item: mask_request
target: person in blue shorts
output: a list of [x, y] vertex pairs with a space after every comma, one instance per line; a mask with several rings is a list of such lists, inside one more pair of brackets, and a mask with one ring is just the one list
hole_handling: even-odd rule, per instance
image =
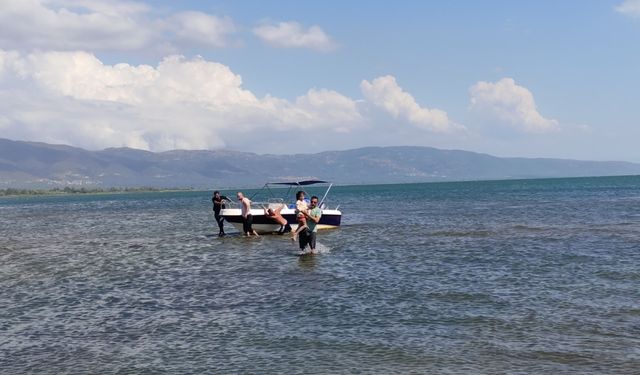
[[309, 205], [308, 210], [304, 213], [307, 223], [307, 228], [300, 233], [299, 234], [299, 244], [301, 253], [305, 253], [307, 245], [310, 247], [310, 252], [315, 255], [316, 251], [316, 244], [317, 224], [319, 223], [322, 213], [318, 205], [318, 196], [312, 196]]

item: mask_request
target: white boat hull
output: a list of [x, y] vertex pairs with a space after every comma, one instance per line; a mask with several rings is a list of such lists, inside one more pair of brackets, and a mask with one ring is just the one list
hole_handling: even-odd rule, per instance
[[[280, 225], [265, 215], [263, 209], [251, 209], [251, 214], [253, 218], [252, 228], [259, 234], [264, 234], [276, 232], [280, 229]], [[340, 227], [341, 213], [339, 210], [331, 209], [322, 210], [322, 215], [320, 221], [316, 227], [321, 230], [328, 229], [334, 229]], [[221, 216], [224, 217], [225, 221], [234, 226], [238, 231], [243, 232], [243, 226], [241, 212], [240, 208], [230, 208], [221, 210]], [[296, 220], [295, 209], [291, 208], [284, 208], [280, 212], [294, 231], [297, 229], [298, 225]]]

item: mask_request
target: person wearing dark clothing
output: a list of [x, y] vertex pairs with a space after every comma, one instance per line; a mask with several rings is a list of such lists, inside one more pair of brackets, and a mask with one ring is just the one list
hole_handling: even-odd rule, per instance
[[219, 191], [214, 191], [212, 199], [213, 205], [214, 216], [219, 228], [219, 238], [225, 235], [224, 229], [223, 218], [220, 214], [221, 209], [226, 208], [224, 201], [231, 201], [226, 196], [220, 195]]

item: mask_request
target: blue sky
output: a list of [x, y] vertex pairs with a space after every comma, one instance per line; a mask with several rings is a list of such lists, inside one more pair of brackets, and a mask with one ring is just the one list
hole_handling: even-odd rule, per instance
[[0, 2], [0, 137], [67, 144], [92, 149], [124, 146], [159, 151], [174, 149], [227, 149], [265, 153], [306, 153], [369, 146], [415, 145], [482, 152], [500, 156], [546, 157], [640, 162], [640, 111], [635, 94], [640, 84], [640, 0], [592, 1], [400, 1], [192, 1], [12, 0]]

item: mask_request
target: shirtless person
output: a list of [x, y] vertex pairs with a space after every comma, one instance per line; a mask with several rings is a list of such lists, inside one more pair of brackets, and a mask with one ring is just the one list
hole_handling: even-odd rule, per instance
[[243, 192], [237, 192], [237, 199], [239, 200], [241, 207], [241, 212], [243, 220], [243, 232], [247, 237], [253, 235], [258, 236], [258, 233], [252, 228], [253, 218], [251, 212], [251, 202], [248, 198], [244, 197]]
[[277, 233], [281, 235], [284, 234], [288, 226], [290, 228], [286, 219], [281, 215], [281, 211], [284, 206], [283, 205], [275, 209], [267, 208], [269, 209], [264, 209], [265, 215], [267, 217], [281, 225]]

